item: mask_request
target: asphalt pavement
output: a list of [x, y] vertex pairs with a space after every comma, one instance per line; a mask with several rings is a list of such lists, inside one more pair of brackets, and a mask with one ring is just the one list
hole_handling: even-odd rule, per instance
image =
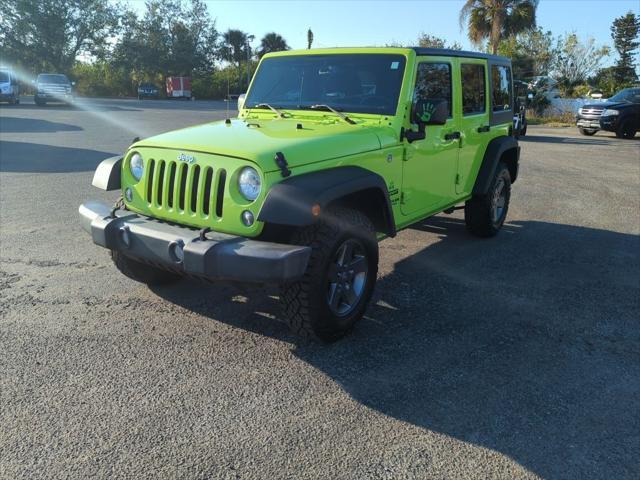
[[117, 195], [91, 187], [92, 171], [103, 158], [122, 152], [134, 138], [225, 117], [225, 102], [80, 100], [76, 106], [36, 106], [27, 98], [18, 106], [0, 106], [0, 477], [10, 479], [62, 478], [337, 479], [469, 478], [638, 479], [640, 471], [640, 139], [622, 141], [607, 133], [582, 138], [574, 128], [531, 127], [522, 142], [521, 174], [513, 189], [508, 221], [498, 238], [482, 240], [467, 235], [461, 213], [436, 216], [381, 242], [381, 266], [372, 305], [352, 335], [332, 345], [309, 343], [291, 335], [281, 319], [274, 289], [185, 281], [176, 286], [150, 289], [118, 274], [105, 251], [94, 245], [78, 224], [77, 205], [91, 198], [113, 201]]

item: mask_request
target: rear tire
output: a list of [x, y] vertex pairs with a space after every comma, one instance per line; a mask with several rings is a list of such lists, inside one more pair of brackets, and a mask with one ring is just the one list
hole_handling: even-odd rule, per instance
[[583, 135], [588, 136], [593, 136], [596, 132], [597, 134], [597, 130], [589, 129], [579, 128], [579, 132]]
[[177, 274], [139, 262], [120, 253], [112, 250], [111, 257], [115, 265], [121, 273], [131, 279], [151, 286], [158, 285], [165, 285], [174, 283], [182, 279], [181, 275]]
[[627, 139], [631, 139], [635, 137], [636, 133], [636, 128], [631, 120], [625, 120], [616, 132], [616, 137], [621, 138]]
[[474, 196], [465, 203], [465, 222], [468, 230], [474, 235], [481, 237], [493, 237], [499, 232], [506, 218], [509, 206], [511, 187], [511, 179], [509, 171], [507, 167], [504, 163], [500, 162], [490, 186], [486, 194]]
[[280, 298], [285, 320], [293, 332], [301, 336], [316, 338], [326, 342], [335, 341], [347, 334], [362, 317], [368, 305], [376, 282], [378, 265], [378, 246], [374, 228], [369, 218], [360, 212], [349, 208], [336, 207], [327, 211], [326, 217], [315, 224], [298, 230], [294, 235], [292, 243], [311, 247], [312, 251], [307, 269], [302, 279], [282, 285]]

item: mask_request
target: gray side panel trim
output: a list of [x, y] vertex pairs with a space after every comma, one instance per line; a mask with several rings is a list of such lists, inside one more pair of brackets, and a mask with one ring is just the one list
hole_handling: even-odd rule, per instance
[[479, 195], [486, 193], [489, 188], [496, 171], [500, 158], [504, 152], [512, 148], [519, 149], [518, 142], [513, 137], [503, 136], [494, 139], [490, 141], [484, 156], [483, 161], [476, 180], [472, 194]]
[[122, 156], [115, 156], [103, 160], [98, 166], [94, 174], [92, 185], [103, 190], [117, 190], [121, 188], [121, 172]]
[[290, 177], [273, 186], [268, 193], [257, 219], [262, 222], [294, 226], [304, 226], [312, 224], [315, 220], [311, 210], [314, 204], [319, 204], [322, 210], [333, 201], [354, 193], [370, 189], [376, 189], [380, 191], [385, 199], [386, 207], [384, 212], [388, 231], [383, 233], [395, 235], [395, 224], [387, 187], [383, 178], [378, 174], [357, 166], [344, 166]]

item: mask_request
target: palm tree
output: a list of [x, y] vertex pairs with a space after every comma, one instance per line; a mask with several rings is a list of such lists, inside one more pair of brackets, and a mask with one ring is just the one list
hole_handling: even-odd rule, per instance
[[219, 50], [219, 54], [222, 59], [230, 63], [237, 65], [239, 78], [238, 84], [239, 88], [242, 88], [242, 62], [247, 60], [251, 56], [249, 41], [251, 36], [244, 32], [239, 30], [229, 29], [222, 36], [222, 41]]
[[460, 21], [461, 27], [467, 22], [469, 39], [476, 45], [480, 45], [482, 41], [488, 39], [492, 54], [497, 54], [498, 46], [502, 37], [515, 35], [519, 33], [536, 27], [536, 9], [540, 0], [466, 0], [460, 14]]
[[266, 34], [262, 39], [260, 48], [258, 51], [258, 56], [261, 57], [267, 53], [288, 50], [290, 49], [285, 39], [280, 35], [274, 32]]

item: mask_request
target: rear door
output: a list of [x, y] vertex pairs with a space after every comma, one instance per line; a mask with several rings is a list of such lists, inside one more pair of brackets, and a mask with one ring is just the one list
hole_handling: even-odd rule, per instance
[[469, 193], [474, 185], [470, 178], [473, 165], [477, 162], [481, 162], [488, 135], [490, 135], [490, 116], [489, 112], [490, 106], [488, 92], [488, 80], [487, 61], [484, 59], [460, 58], [460, 84], [458, 89], [461, 93], [462, 101], [461, 133], [462, 137], [455, 188], [457, 194]]

